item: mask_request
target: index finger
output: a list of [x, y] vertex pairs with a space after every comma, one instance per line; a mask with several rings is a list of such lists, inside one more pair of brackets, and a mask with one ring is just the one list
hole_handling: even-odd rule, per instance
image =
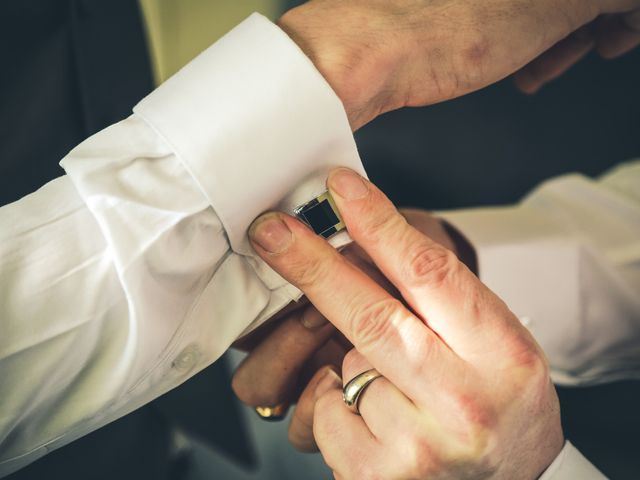
[[402, 302], [392, 296], [356, 267], [349, 262], [324, 240], [296, 219], [280, 213], [270, 213], [259, 218], [251, 227], [250, 234], [255, 249], [262, 258], [285, 278], [302, 290], [321, 313], [334, 324], [371, 363], [381, 373], [388, 378], [410, 398], [418, 401], [424, 394], [424, 389], [415, 378], [426, 378], [424, 368], [433, 369], [450, 365], [454, 358], [453, 353], [444, 346], [437, 336], [406, 308]]
[[496, 338], [513, 339], [516, 332], [522, 333], [523, 329], [502, 301], [485, 286], [456, 258], [455, 254], [433, 241], [411, 226], [381, 191], [370, 182], [348, 169], [337, 169], [332, 172], [328, 181], [329, 188], [352, 238], [363, 248], [389, 280], [394, 284], [411, 307], [442, 340], [464, 359], [486, 358], [490, 362], [505, 348], [517, 347], [519, 342], [495, 342]]

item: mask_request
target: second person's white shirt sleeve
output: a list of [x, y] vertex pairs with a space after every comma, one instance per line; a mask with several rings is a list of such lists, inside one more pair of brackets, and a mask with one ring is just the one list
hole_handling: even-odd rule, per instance
[[640, 160], [619, 167], [599, 179], [594, 180], [577, 174], [563, 176], [545, 182], [516, 206], [480, 208], [444, 213], [444, 217], [465, 234], [477, 251], [480, 278], [505, 301], [531, 331], [548, 356], [554, 381], [561, 384], [578, 385], [602, 383], [623, 379], [640, 378], [640, 356], [637, 351], [640, 340]]
[[[637, 351], [640, 340], [640, 160], [619, 167], [597, 180], [578, 175], [567, 175], [545, 182], [516, 206], [479, 208], [442, 213], [443, 217], [460, 229], [473, 245], [477, 253], [480, 278], [509, 305], [511, 309], [531, 331], [543, 348], [550, 362], [554, 383], [573, 385], [586, 385], [640, 377], [640, 356]], [[568, 442], [540, 480], [596, 480], [607, 478]]]

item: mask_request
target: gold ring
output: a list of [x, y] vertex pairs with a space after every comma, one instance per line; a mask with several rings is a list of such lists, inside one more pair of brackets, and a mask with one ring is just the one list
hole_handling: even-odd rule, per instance
[[277, 421], [281, 420], [286, 416], [289, 406], [288, 404], [284, 403], [273, 406], [266, 407], [262, 406], [255, 407], [256, 412], [263, 420], [270, 421]]
[[346, 406], [354, 413], [359, 414], [359, 400], [363, 392], [373, 381], [382, 376], [377, 370], [372, 369], [359, 374], [346, 384], [343, 389], [343, 400]]

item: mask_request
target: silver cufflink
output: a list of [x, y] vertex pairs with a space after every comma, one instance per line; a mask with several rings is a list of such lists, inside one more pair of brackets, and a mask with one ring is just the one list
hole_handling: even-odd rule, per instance
[[345, 225], [340, 216], [333, 200], [329, 192], [326, 191], [310, 201], [294, 209], [294, 213], [298, 218], [309, 226], [317, 234], [325, 238], [329, 238], [345, 228]]

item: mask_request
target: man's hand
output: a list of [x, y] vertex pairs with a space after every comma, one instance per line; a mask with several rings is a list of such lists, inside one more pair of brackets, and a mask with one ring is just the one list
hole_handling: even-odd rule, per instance
[[538, 345], [509, 309], [470, 272], [453, 254], [410, 226], [378, 189], [352, 172], [341, 168], [330, 175], [328, 185], [350, 233], [401, 294], [404, 302], [395, 298], [296, 219], [279, 213], [265, 214], [252, 225], [251, 236], [257, 253], [285, 278], [302, 289], [321, 314], [332, 322], [354, 346], [341, 367], [345, 381], [372, 367], [385, 376], [371, 383], [360, 401], [361, 417], [350, 412], [343, 403], [338, 376], [325, 369], [314, 382], [314, 391], [302, 393], [313, 399], [313, 432], [326, 461], [339, 478], [537, 478], [557, 455], [563, 444], [558, 401], [548, 374], [548, 365]]
[[[302, 301], [292, 304], [267, 323], [237, 342], [233, 346], [250, 353], [234, 373], [233, 387], [240, 400], [253, 407], [262, 406], [287, 405], [298, 402], [298, 406], [292, 417], [289, 429], [289, 439], [296, 448], [303, 451], [317, 451], [311, 425], [313, 417], [313, 392], [321, 378], [327, 371], [324, 367], [331, 366], [334, 371], [339, 369], [347, 352], [354, 346], [303, 297]], [[411, 225], [440, 244], [466, 259], [471, 269], [476, 268], [473, 249], [460, 234], [436, 217], [425, 211], [416, 209], [405, 209], [400, 212]], [[342, 250], [342, 255], [372, 278], [393, 295], [399, 296], [398, 292], [380, 272], [365, 252], [355, 243]]]
[[[519, 70], [551, 48], [550, 52], [521, 72], [517, 81], [522, 90], [533, 92], [545, 82], [558, 75], [595, 45], [604, 56], [610, 57], [636, 46], [640, 41], [638, 13], [628, 13], [640, 6], [639, 0], [584, 0], [575, 1], [539, 0], [313, 0], [288, 12], [280, 19], [279, 24], [308, 55], [344, 103], [352, 128], [357, 129], [382, 113], [403, 107], [432, 104], [483, 88]], [[619, 14], [603, 17], [595, 32], [581, 30], [573, 37], [563, 40], [601, 15]]]
[[604, 15], [573, 33], [542, 54], [515, 74], [515, 81], [519, 89], [526, 93], [535, 93], [545, 84], [560, 76], [594, 48], [603, 58], [611, 59], [619, 56], [640, 45], [640, 8], [635, 10], [619, 14]]

